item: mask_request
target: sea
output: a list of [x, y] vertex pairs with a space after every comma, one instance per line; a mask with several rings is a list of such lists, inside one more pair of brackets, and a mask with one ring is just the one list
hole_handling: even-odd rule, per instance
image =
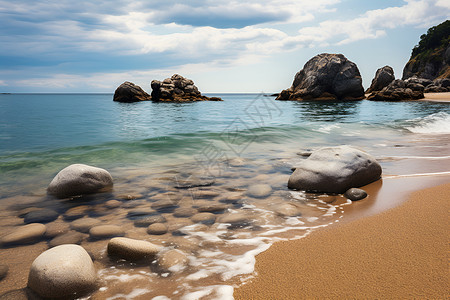
[[[24, 225], [23, 214], [34, 209], [50, 208], [59, 214], [58, 219], [46, 224], [47, 228], [61, 228], [60, 235], [76, 232], [72, 223], [81, 218], [95, 219], [97, 223], [119, 225], [124, 231], [124, 236], [149, 241], [163, 247], [163, 252], [176, 249], [187, 259], [167, 270], [162, 270], [155, 261], [144, 264], [112, 260], [106, 253], [107, 240], [94, 240], [85, 229], [75, 241], [86, 249], [93, 259], [99, 276], [99, 289], [81, 299], [233, 299], [233, 290], [254, 277], [255, 256], [269, 248], [275, 241], [300, 238], [345, 219], [346, 209], [354, 204], [340, 195], [311, 194], [287, 189], [287, 182], [293, 167], [305, 159], [312, 150], [328, 146], [351, 145], [369, 153], [377, 159], [383, 168], [383, 182], [400, 178], [448, 175], [450, 170], [450, 103], [422, 101], [376, 102], [366, 100], [346, 102], [277, 101], [269, 93], [248, 94], [206, 94], [224, 99], [220, 102], [156, 103], [149, 101], [134, 103], [113, 103], [113, 94], [0, 94], [0, 238]], [[46, 194], [46, 188], [55, 175], [65, 167], [78, 163], [108, 169], [114, 180], [113, 190], [104, 193], [67, 199], [56, 199]], [[38, 254], [49, 247], [56, 234], [48, 234], [34, 244], [8, 246], [0, 249], [0, 264], [9, 265], [9, 274], [0, 283], [0, 293], [25, 287], [29, 266]], [[137, 221], [150, 216], [157, 216], [168, 232], [160, 234], [151, 234]], [[156, 208], [151, 204], [166, 199], [174, 205]]]

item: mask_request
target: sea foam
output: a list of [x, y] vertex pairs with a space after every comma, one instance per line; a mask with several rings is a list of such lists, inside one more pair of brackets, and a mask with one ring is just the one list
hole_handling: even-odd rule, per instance
[[446, 134], [450, 133], [450, 114], [444, 112], [440, 112], [421, 118], [414, 119], [407, 122], [412, 125], [404, 127], [409, 131], [414, 133], [429, 134]]

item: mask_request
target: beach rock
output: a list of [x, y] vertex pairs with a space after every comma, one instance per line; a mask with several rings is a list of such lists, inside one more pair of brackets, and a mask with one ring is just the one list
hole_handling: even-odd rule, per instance
[[61, 221], [56, 221], [58, 222], [54, 222], [46, 224], [46, 228], [45, 237], [48, 238], [53, 238], [59, 235], [61, 235], [67, 233], [69, 230], [69, 224], [66, 223]]
[[81, 218], [83, 219], [78, 219], [72, 222], [71, 221], [70, 227], [75, 230], [84, 233], [88, 233], [92, 227], [99, 225], [101, 222], [100, 220], [92, 218]]
[[117, 237], [110, 240], [107, 247], [107, 252], [109, 256], [124, 259], [130, 261], [148, 260], [150, 261], [154, 259], [162, 247], [143, 240], [139, 240], [121, 237]]
[[84, 238], [86, 236], [80, 232], [72, 231], [58, 236], [52, 239], [49, 243], [49, 247], [54, 247], [65, 244], [80, 244]]
[[167, 251], [160, 254], [157, 260], [157, 266], [161, 272], [165, 272], [176, 273], [182, 271], [188, 264], [188, 259], [186, 254], [180, 250], [176, 249], [171, 250]]
[[227, 205], [218, 203], [213, 203], [211, 204], [206, 204], [202, 205], [197, 208], [198, 212], [202, 212], [219, 213], [224, 212], [228, 207]]
[[250, 196], [258, 198], [264, 198], [270, 195], [272, 191], [272, 189], [270, 185], [264, 184], [255, 184], [257, 185], [252, 185], [248, 187], [247, 194]]
[[147, 233], [151, 235], [160, 235], [164, 234], [168, 232], [168, 226], [162, 223], [154, 223], [150, 225], [149, 225], [147, 229]]
[[429, 83], [431, 84], [427, 85], [426, 86], [424, 90], [425, 93], [432, 93], [449, 92], [450, 90], [450, 79], [448, 78], [439, 78]]
[[392, 67], [388, 66], [384, 66], [376, 71], [375, 77], [372, 81], [371, 86], [367, 89], [366, 93], [371, 93], [376, 91], [380, 91], [385, 87], [389, 85], [394, 79], [395, 81], [394, 71]]
[[97, 275], [91, 258], [87, 252], [81, 246], [75, 245], [61, 245], [48, 250], [39, 255], [33, 262], [29, 272], [28, 283], [28, 287], [41, 296], [45, 298], [64, 298], [66, 299], [77, 298], [93, 290], [96, 286]]
[[89, 234], [91, 239], [103, 239], [121, 236], [125, 235], [124, 234], [122, 227], [115, 225], [100, 225], [92, 227], [89, 231]]
[[59, 215], [56, 211], [49, 209], [45, 208], [43, 209], [35, 210], [28, 213], [24, 216], [24, 221], [26, 224], [35, 223], [46, 223], [51, 222], [57, 219]]
[[277, 204], [275, 208], [274, 207], [274, 212], [279, 215], [285, 217], [294, 217], [301, 216], [301, 209], [296, 205], [292, 203], [284, 203], [280, 204]]
[[88, 213], [91, 208], [90, 206], [84, 205], [80, 205], [82, 206], [78, 206], [68, 209], [64, 214], [64, 219], [67, 220], [73, 220], [81, 218], [88, 215]]
[[157, 223], [164, 223], [166, 222], [166, 218], [164, 216], [160, 215], [156, 215], [152, 216], [149, 216], [141, 218], [134, 220], [134, 225], [137, 227], [147, 227], [152, 224]]
[[167, 212], [173, 210], [177, 207], [177, 204], [173, 201], [169, 199], [163, 199], [152, 203], [151, 206], [151, 208], [156, 210], [161, 211]]
[[321, 148], [313, 152], [311, 156], [301, 162], [290, 177], [288, 183], [288, 188], [292, 189], [328, 193], [343, 193], [351, 188], [365, 185], [380, 179], [382, 169], [378, 162], [370, 155], [362, 151], [346, 145], [342, 146]]
[[44, 224], [35, 223], [22, 226], [16, 229], [12, 232], [0, 238], [0, 245], [6, 246], [25, 244], [33, 243], [41, 240], [44, 235], [46, 231], [46, 227]]
[[238, 212], [239, 213], [234, 213], [225, 215], [219, 218], [218, 222], [222, 223], [231, 224], [231, 228], [236, 228], [249, 226], [253, 223], [252, 216], [251, 216], [246, 213]]
[[392, 101], [411, 100], [415, 100], [419, 99], [424, 98], [424, 89], [423, 85], [414, 82], [410, 82], [398, 79], [392, 82], [387, 86], [380, 91], [370, 94], [367, 99], [375, 101]]
[[110, 200], [108, 201], [104, 204], [106, 208], [112, 209], [120, 207], [122, 204], [123, 203], [117, 200]]
[[191, 217], [191, 221], [195, 223], [200, 223], [208, 225], [215, 223], [216, 217], [214, 214], [207, 212], [203, 212], [201, 213], [195, 214], [195, 215]]
[[141, 218], [147, 216], [152, 216], [158, 213], [155, 210], [151, 209], [136, 209], [129, 211], [127, 214], [127, 218], [133, 219], [137, 218]]
[[311, 59], [304, 65], [303, 69], [296, 74], [292, 86], [288, 89], [282, 91], [276, 99], [279, 100], [359, 100], [364, 99], [364, 90], [362, 86], [362, 78], [356, 64], [350, 61], [343, 54], [330, 54], [324, 53], [316, 56]]
[[352, 188], [348, 190], [344, 193], [344, 195], [345, 197], [353, 201], [356, 201], [361, 200], [367, 197], [367, 193], [364, 190], [356, 188]]
[[190, 207], [181, 207], [174, 210], [173, 216], [179, 218], [187, 218], [192, 216], [197, 213], [197, 210], [194, 209]]
[[162, 81], [154, 80], [151, 83], [152, 92], [151, 95], [153, 101], [174, 102], [199, 101], [222, 101], [222, 99], [215, 97], [210, 97], [202, 96], [200, 92], [192, 80], [185, 78], [178, 74], [174, 74], [171, 78], [167, 78]]
[[151, 96], [142, 89], [141, 87], [130, 82], [124, 82], [116, 89], [114, 94], [113, 101], [119, 102], [123, 102], [127, 103], [151, 100]]
[[82, 164], [73, 164], [60, 171], [51, 182], [47, 189], [48, 193], [59, 198], [65, 198], [79, 195], [96, 193], [108, 189], [112, 187], [113, 183], [113, 179], [109, 172], [103, 169]]
[[7, 274], [9, 270], [9, 267], [6, 265], [0, 265], [0, 280], [1, 280], [6, 277]]

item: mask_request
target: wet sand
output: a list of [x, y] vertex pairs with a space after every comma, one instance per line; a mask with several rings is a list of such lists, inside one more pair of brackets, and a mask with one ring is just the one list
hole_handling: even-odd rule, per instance
[[450, 240], [448, 234], [449, 223], [448, 212], [450, 208], [450, 178], [442, 175], [436, 182], [447, 182], [439, 186], [414, 192], [406, 202], [399, 206], [376, 215], [329, 227], [300, 240], [276, 243], [268, 250], [257, 256], [256, 269], [257, 275], [252, 281], [235, 290], [235, 299], [270, 299], [381, 298], [423, 298], [443, 299], [448, 298], [450, 292], [448, 266]]
[[426, 93], [424, 94], [425, 98], [420, 100], [428, 101], [439, 102], [450, 102], [450, 92], [446, 92], [444, 93]]

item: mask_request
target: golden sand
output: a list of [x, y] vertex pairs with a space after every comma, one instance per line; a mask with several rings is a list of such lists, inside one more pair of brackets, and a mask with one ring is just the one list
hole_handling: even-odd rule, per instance
[[428, 101], [439, 102], [450, 102], [450, 92], [446, 92], [444, 93], [426, 93], [424, 94], [425, 98], [420, 100]]
[[417, 299], [448, 299], [450, 295], [449, 266], [449, 233], [450, 183], [415, 192], [410, 199], [399, 206], [380, 214], [335, 226], [316, 232], [301, 240], [276, 243], [267, 251], [257, 256], [256, 268], [257, 276], [251, 282], [235, 290], [235, 299], [375, 299], [396, 299], [400, 298]]

